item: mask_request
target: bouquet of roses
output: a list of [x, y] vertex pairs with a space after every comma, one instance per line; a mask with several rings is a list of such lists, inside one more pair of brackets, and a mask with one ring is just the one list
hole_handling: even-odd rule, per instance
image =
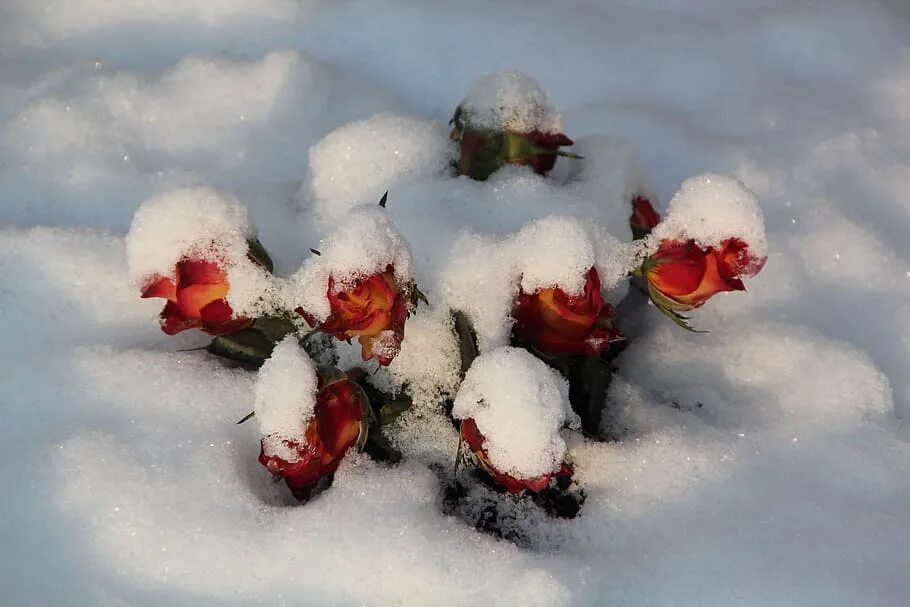
[[[597, 219], [555, 214], [537, 218], [515, 232], [500, 237], [463, 233], [424, 296], [415, 279], [415, 260], [406, 238], [393, 221], [386, 192], [376, 204], [354, 208], [292, 274], [279, 276], [241, 201], [208, 187], [185, 188], [146, 200], [137, 212], [127, 241], [131, 272], [142, 298], [162, 298], [161, 329], [170, 336], [193, 328], [213, 337], [206, 351], [258, 373], [251, 409], [260, 430], [259, 462], [302, 502], [331, 485], [335, 471], [353, 449], [394, 464], [404, 456], [386, 430], [419, 402], [430, 402], [453, 423], [456, 463], [447, 498], [457, 501], [471, 483], [483, 484], [492, 492], [531, 500], [553, 515], [574, 516], [584, 496], [575, 484], [566, 442], [572, 434], [601, 440], [610, 383], [628, 339], [623, 332], [626, 317], [639, 316], [646, 301], [681, 328], [693, 331], [689, 314], [718, 293], [744, 290], [743, 278], [759, 273], [767, 256], [761, 212], [753, 195], [732, 178], [707, 174], [684, 182], [661, 216], [647, 190], [632, 191], [624, 201], [631, 240], [620, 242]], [[585, 163], [581, 156], [559, 149], [574, 144], [561, 130], [559, 118], [535, 82], [508, 72], [482, 79], [459, 105], [452, 120], [453, 174], [483, 181], [505, 166], [527, 166], [543, 180], [561, 156]], [[430, 375], [416, 360], [441, 361]]]

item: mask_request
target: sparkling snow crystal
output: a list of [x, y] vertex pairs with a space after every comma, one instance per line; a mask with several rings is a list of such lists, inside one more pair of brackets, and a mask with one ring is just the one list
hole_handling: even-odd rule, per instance
[[563, 462], [566, 445], [559, 432], [568, 419], [575, 418], [568, 404], [568, 385], [560, 375], [525, 350], [502, 346], [475, 359], [455, 399], [453, 414], [457, 419], [473, 418], [485, 440], [484, 446], [493, 464], [499, 469], [519, 478], [531, 478], [552, 472]]
[[287, 337], [276, 346], [271, 356], [259, 370], [254, 390], [254, 409], [261, 434], [265, 442], [264, 449], [270, 455], [275, 455], [289, 462], [297, 461], [297, 451], [286, 446], [285, 441], [303, 442], [306, 429], [314, 414], [318, 383], [316, 370], [310, 358], [298, 344], [296, 336]]

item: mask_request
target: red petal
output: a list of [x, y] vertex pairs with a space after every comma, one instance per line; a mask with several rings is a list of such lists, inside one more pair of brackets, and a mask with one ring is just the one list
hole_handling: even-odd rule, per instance
[[176, 302], [176, 285], [172, 279], [160, 276], [141, 291], [141, 298], [164, 298], [172, 302]]
[[211, 262], [195, 260], [184, 260], [179, 263], [177, 267], [178, 271], [178, 286], [181, 288], [196, 284], [227, 284], [227, 274], [216, 264]]
[[318, 433], [327, 451], [337, 457], [342, 456], [350, 446], [354, 444], [360, 434], [365, 405], [360, 398], [360, 392], [353, 387], [350, 381], [344, 380], [328, 385], [318, 396], [315, 415]]
[[175, 303], [168, 301], [165, 306], [160, 315], [161, 321], [161, 327], [164, 332], [169, 335], [174, 335], [184, 330], [200, 327], [202, 322], [197, 319], [188, 318]]

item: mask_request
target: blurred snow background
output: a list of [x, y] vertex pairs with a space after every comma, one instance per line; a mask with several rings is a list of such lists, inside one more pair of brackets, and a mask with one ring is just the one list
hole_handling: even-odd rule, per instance
[[[904, 420], [910, 411], [910, 6], [902, 0], [709, 0], [516, 2], [222, 0], [108, 1], [6, 0], [0, 7], [0, 368], [4, 420], [0, 427], [0, 580], [4, 605], [125, 605], [523, 604], [530, 605], [906, 605], [910, 596], [910, 436]], [[205, 342], [198, 334], [169, 339], [156, 328], [159, 302], [141, 301], [129, 286], [123, 236], [141, 199], [177, 185], [208, 183], [246, 200], [280, 272], [290, 273], [337, 219], [338, 206], [392, 186], [390, 209], [414, 244], [418, 279], [444, 261], [446, 248], [421, 231], [422, 219], [512, 232], [556, 197], [581, 215], [592, 211], [579, 202], [615, 185], [592, 172], [573, 192], [516, 170], [483, 185], [440, 176], [445, 123], [475, 77], [508, 67], [539, 80], [592, 164], [631, 141], [658, 198], [665, 203], [686, 177], [707, 171], [733, 174], [759, 195], [768, 230], [770, 259], [747, 295], [716, 297], [695, 318], [710, 335], [686, 335], [653, 312], [649, 330], [626, 352], [613, 396], [626, 404], [629, 435], [622, 443], [570, 445], [589, 495], [581, 519], [538, 523], [538, 542], [523, 548], [483, 535], [440, 513], [437, 477], [415, 458], [393, 469], [356, 457], [342, 467], [333, 489], [304, 508], [291, 508], [259, 465], [256, 429], [232, 423], [251, 409], [253, 375], [229, 370], [199, 352], [173, 353]], [[337, 132], [310, 161], [310, 148], [338, 127], [368, 118], [368, 127]], [[482, 204], [499, 206], [489, 217], [477, 215]], [[347, 146], [354, 159], [335, 172]]]

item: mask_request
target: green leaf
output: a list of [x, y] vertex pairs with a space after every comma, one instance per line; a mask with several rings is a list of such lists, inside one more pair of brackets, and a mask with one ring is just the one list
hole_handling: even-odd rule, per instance
[[405, 394], [401, 394], [395, 399], [387, 401], [380, 407], [379, 414], [379, 420], [380, 425], [387, 425], [395, 421], [401, 414], [410, 409], [412, 405], [412, 399]]
[[274, 270], [274, 265], [271, 258], [257, 237], [256, 239], [247, 240], [248, 246], [248, 254], [251, 259], [266, 269], [271, 274]]
[[648, 292], [652, 301], [659, 310], [681, 328], [694, 333], [707, 333], [707, 331], [694, 329], [688, 323], [690, 318], [681, 314], [680, 311], [693, 309], [691, 306], [687, 306], [674, 301], [666, 296], [658, 290], [649, 282], [648, 285]]
[[255, 416], [255, 411], [253, 411], [248, 414], [238, 421], [235, 423], [238, 425], [242, 424], [250, 419]]
[[275, 345], [274, 341], [255, 328], [251, 327], [228, 335], [216, 337], [205, 349], [211, 354], [253, 366], [261, 366], [270, 356]]
[[296, 326], [289, 316], [269, 316], [256, 319], [251, 327], [260, 332], [274, 343], [281, 341], [287, 335], [296, 331]]
[[476, 335], [467, 317], [460, 311], [456, 311], [453, 315], [455, 332], [459, 339], [459, 343], [461, 366], [461, 376], [464, 377], [474, 360], [478, 355], [478, 347], [476, 339]]

